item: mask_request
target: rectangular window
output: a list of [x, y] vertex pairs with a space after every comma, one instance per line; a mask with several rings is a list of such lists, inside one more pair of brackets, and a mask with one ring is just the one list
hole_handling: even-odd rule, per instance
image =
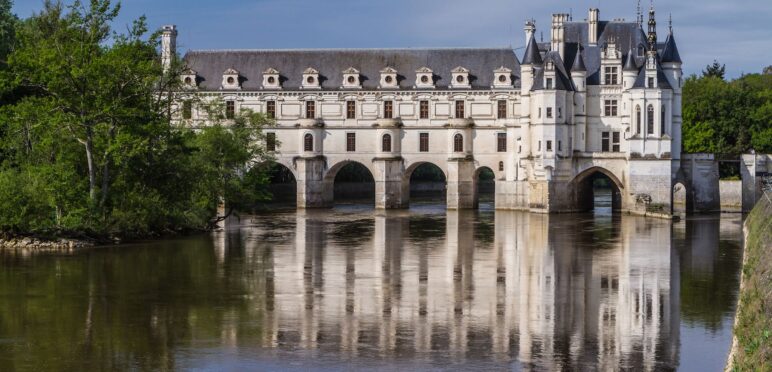
[[536, 117], [541, 118], [541, 112], [542, 112], [541, 108], [542, 107], [538, 108], [538, 116]]
[[458, 118], [464, 118], [465, 116], [464, 108], [465, 102], [463, 101], [456, 101], [455, 104], [455, 113], [456, 113], [455, 117]]
[[552, 108], [551, 107], [547, 107], [549, 108], [546, 108], [546, 117], [548, 118], [552, 118], [553, 116]]
[[275, 151], [276, 149], [276, 134], [274, 133], [266, 133], [266, 147], [267, 151]]
[[276, 102], [274, 101], [267, 101], [266, 107], [266, 111], [268, 118], [275, 119], [276, 117]]
[[507, 134], [505, 133], [498, 133], [497, 136], [497, 151], [500, 152], [506, 152], [507, 150]]
[[612, 132], [612, 152], [620, 152], [620, 132], [616, 131], [617, 132]]
[[420, 101], [419, 106], [420, 119], [428, 119], [429, 117], [429, 101]]
[[183, 120], [188, 120], [192, 118], [192, 101], [188, 100], [187, 100], [183, 102], [182, 115]]
[[601, 149], [602, 152], [608, 152], [609, 150], [609, 143], [610, 137], [609, 132], [602, 132], [602, 136]]
[[549, 90], [553, 89], [553, 79], [551, 78], [547, 78], [546, 81], [546, 89]]
[[348, 101], [346, 102], [347, 108], [347, 119], [355, 119], [356, 117], [356, 102], [354, 101]]
[[605, 100], [604, 103], [604, 112], [605, 116], [614, 117], [618, 115], [618, 101], [616, 100]]
[[498, 103], [498, 119], [505, 119], [507, 116], [507, 101], [505, 100], [499, 100]]
[[419, 136], [419, 152], [428, 152], [429, 150], [429, 134], [427, 133], [420, 133]]
[[384, 113], [383, 117], [386, 119], [390, 119], [393, 118], [393, 101], [384, 101]]
[[649, 77], [648, 80], [648, 88], [654, 88], [655, 86], [654, 80], [655, 81], [653, 77]]
[[313, 119], [316, 117], [315, 110], [315, 101], [310, 101], [306, 102], [306, 118], [309, 119]]
[[348, 152], [352, 152], [356, 151], [356, 134], [354, 133], [347, 133], [347, 137], [346, 146]]
[[616, 67], [607, 66], [604, 71], [605, 73], [605, 79], [606, 85], [618, 85], [618, 68]]
[[541, 142], [540, 139], [537, 143], [537, 151], [541, 151]]
[[552, 150], [552, 142], [551, 140], [547, 140], [546, 143], [546, 150], [547, 152], [551, 152]]
[[562, 108], [558, 107], [558, 117], [559, 119], [562, 118]]
[[562, 152], [562, 141], [559, 140], [558, 143], [558, 152]]
[[235, 102], [233, 101], [226, 101], [226, 109], [225, 116], [226, 114], [226, 119], [233, 119], [235, 116]]

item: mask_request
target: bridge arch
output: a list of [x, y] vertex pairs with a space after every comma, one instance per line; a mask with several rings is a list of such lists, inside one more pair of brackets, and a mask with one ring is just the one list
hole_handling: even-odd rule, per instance
[[596, 193], [604, 189], [610, 189], [610, 212], [618, 211], [622, 209], [622, 193], [625, 187], [623, 182], [611, 171], [605, 168], [598, 166], [592, 166], [577, 174], [569, 184], [569, 189], [572, 190], [572, 201], [575, 210], [585, 212], [596, 210], [607, 206], [604, 202], [598, 201]]
[[446, 170], [436, 163], [431, 161], [417, 161], [406, 167], [403, 176], [402, 184], [403, 190], [403, 194], [407, 196], [408, 200], [415, 199], [422, 199], [426, 201], [438, 202], [440, 200], [446, 202], [448, 174]]
[[368, 200], [374, 204], [375, 200], [375, 190], [376, 172], [367, 164], [353, 160], [347, 159], [339, 161], [328, 168], [324, 175], [324, 188], [325, 198], [334, 204], [343, 200], [358, 202]]
[[483, 209], [492, 209], [492, 206], [495, 205], [495, 181], [497, 177], [497, 172], [491, 167], [483, 165], [476, 169], [473, 177], [474, 183], [474, 203], [475, 207], [480, 208], [480, 201], [487, 206]]

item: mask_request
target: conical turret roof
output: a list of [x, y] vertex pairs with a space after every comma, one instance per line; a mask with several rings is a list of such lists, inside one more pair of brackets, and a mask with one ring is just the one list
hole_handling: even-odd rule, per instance
[[630, 49], [627, 56], [623, 69], [625, 71], [638, 71], [638, 68], [636, 64], [635, 59], [634, 50]]
[[571, 67], [572, 72], [585, 72], [587, 71], [582, 54], [582, 51], [580, 47], [576, 55], [572, 68]]
[[525, 65], [542, 65], [543, 61], [540, 53], [538, 45], [533, 34], [532, 33], [530, 39], [526, 49], [522, 64]]
[[668, 36], [665, 45], [664, 49], [662, 53], [661, 60], [664, 63], [682, 63], [682, 61], [675, 41], [674, 36], [671, 32]]

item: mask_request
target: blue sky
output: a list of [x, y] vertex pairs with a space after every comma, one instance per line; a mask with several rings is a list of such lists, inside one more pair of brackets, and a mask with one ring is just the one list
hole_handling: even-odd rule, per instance
[[[600, 7], [601, 19], [624, 18], [631, 21], [635, 18], [636, 0], [596, 0], [592, 1], [544, 0], [531, 1], [513, 0], [217, 0], [124, 0], [118, 26], [128, 25], [135, 17], [145, 14], [152, 28], [166, 24], [177, 24], [180, 33], [178, 41], [179, 49], [259, 48], [361, 48], [402, 47], [522, 47], [525, 41], [522, 29], [525, 19], [536, 18], [538, 34], [543, 31], [545, 40], [549, 38], [550, 14], [561, 12], [572, 13], [575, 21], [585, 20], [590, 7]], [[757, 72], [772, 63], [772, 0], [693, 0], [663, 1], [655, 1], [660, 38], [667, 36], [667, 16], [672, 13], [675, 34], [687, 73], [697, 73], [715, 59], [727, 65], [727, 74], [731, 77]], [[42, 8], [43, 0], [15, 0], [14, 12], [23, 18]], [[649, 1], [642, 1], [644, 8], [648, 9]]]

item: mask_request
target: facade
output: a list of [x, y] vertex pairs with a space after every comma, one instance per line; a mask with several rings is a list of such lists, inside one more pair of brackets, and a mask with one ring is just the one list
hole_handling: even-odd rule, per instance
[[[226, 103], [226, 117], [247, 109], [274, 117], [277, 125], [269, 129], [267, 147], [275, 151], [276, 161], [290, 169], [298, 182], [298, 207], [329, 207], [333, 201], [333, 183], [338, 170], [352, 162], [362, 163], [373, 174], [376, 184], [376, 205], [379, 209], [408, 207], [410, 174], [420, 165], [431, 162], [444, 171], [447, 181], [447, 205], [451, 210], [476, 207], [476, 179], [480, 170], [487, 167], [496, 174], [496, 208], [552, 212], [582, 211], [592, 207], [592, 181], [600, 175], [610, 179], [616, 191], [614, 201], [616, 208], [635, 213], [671, 212], [673, 184], [680, 165], [682, 64], [671, 28], [665, 43], [658, 42], [654, 9], [650, 9], [647, 33], [642, 28], [642, 16], [634, 22], [599, 20], [599, 10], [590, 9], [588, 21], [574, 22], [565, 14], [553, 14], [550, 43], [537, 43], [535, 22], [525, 23], [527, 46], [521, 62], [512, 49], [244, 50], [188, 51], [184, 58], [183, 91], [179, 92], [180, 123], [194, 126], [207, 125], [207, 114], [184, 101], [220, 99]], [[168, 66], [175, 53], [176, 27], [163, 27], [163, 62]]]

